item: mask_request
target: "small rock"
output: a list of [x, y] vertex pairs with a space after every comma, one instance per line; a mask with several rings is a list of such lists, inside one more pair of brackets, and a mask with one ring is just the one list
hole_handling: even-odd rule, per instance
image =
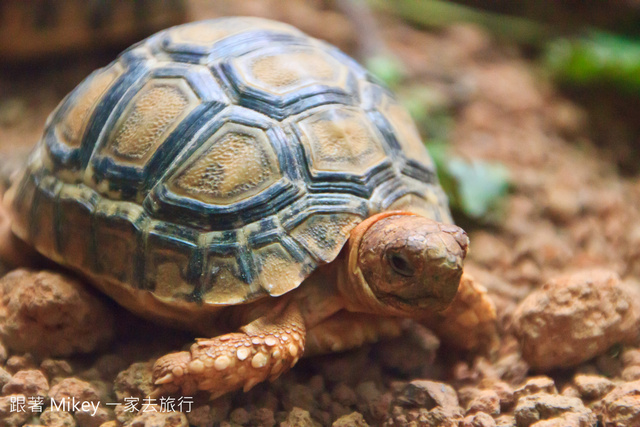
[[621, 374], [621, 378], [625, 381], [631, 381], [640, 380], [640, 366], [636, 365], [632, 365], [625, 368], [623, 370]]
[[606, 426], [633, 426], [640, 425], [640, 380], [629, 382], [619, 385], [605, 396], [602, 401], [603, 405], [603, 421]]
[[570, 384], [567, 384], [562, 390], [560, 394], [564, 396], [571, 397], [581, 398], [581, 394], [579, 390], [574, 385]]
[[424, 380], [414, 380], [405, 386], [396, 399], [402, 405], [408, 407], [420, 407], [429, 410], [437, 406], [450, 408], [459, 407], [457, 395], [454, 389], [447, 384]]
[[118, 355], [112, 354], [107, 354], [102, 356], [96, 361], [95, 366], [99, 373], [101, 377], [106, 380], [111, 380], [120, 372], [126, 369], [128, 365], [124, 359]]
[[496, 427], [496, 422], [491, 415], [481, 412], [479, 412], [468, 416], [463, 419], [459, 427]]
[[548, 192], [546, 200], [547, 204], [546, 208], [549, 216], [556, 222], [564, 224], [569, 224], [577, 215], [583, 207], [583, 204], [579, 193], [574, 190], [576, 189], [560, 186], [552, 186], [547, 189]]
[[93, 409], [88, 411], [81, 410], [76, 412], [74, 414], [78, 424], [78, 427], [98, 427], [109, 421], [114, 420], [115, 416], [112, 410], [108, 409], [104, 407], [100, 406], [94, 411]]
[[524, 385], [514, 390], [514, 398], [516, 401], [521, 397], [538, 393], [557, 394], [557, 390], [554, 382], [551, 378], [544, 376], [538, 376], [529, 378]]
[[280, 427], [319, 427], [320, 425], [314, 421], [308, 411], [295, 407], [288, 413], [286, 420], [280, 424]]
[[308, 385], [312, 391], [315, 397], [316, 396], [317, 396], [325, 390], [325, 385], [324, 378], [320, 375], [314, 375], [309, 381]]
[[348, 414], [351, 412], [351, 408], [346, 407], [338, 402], [333, 401], [331, 404], [330, 409], [330, 413], [331, 419], [336, 419]]
[[92, 384], [77, 378], [72, 377], [70, 378], [66, 378], [55, 385], [49, 390], [49, 396], [53, 401], [60, 402], [68, 398], [72, 398], [80, 402], [91, 402], [96, 403], [100, 401], [100, 394]]
[[42, 372], [38, 370], [21, 370], [14, 374], [6, 385], [2, 388], [2, 392], [4, 395], [15, 394], [22, 394], [29, 397], [34, 396], [46, 397], [49, 386], [48, 381]]
[[[279, 409], [280, 405], [280, 400], [274, 391], [268, 389], [260, 393], [257, 405], [258, 406], [263, 408], [267, 408], [271, 410], [275, 413]], [[216, 399], [216, 403], [222, 399]]]
[[107, 344], [113, 337], [113, 316], [102, 301], [88, 292], [80, 281], [67, 275], [45, 271], [34, 272], [18, 268], [0, 279], [0, 305], [5, 309], [0, 311], [0, 336], [9, 349], [20, 352], [29, 351], [37, 352], [40, 356], [47, 355], [61, 356], [79, 353], [87, 353]]
[[393, 399], [391, 393], [381, 393], [373, 381], [367, 381], [359, 384], [356, 388], [356, 392], [358, 399], [357, 409], [371, 419], [380, 422], [386, 418]]
[[312, 412], [317, 408], [317, 403], [310, 388], [301, 384], [295, 384], [289, 389], [285, 403], [285, 408], [290, 409], [297, 408]]
[[635, 366], [640, 366], [640, 349], [636, 348], [627, 348], [622, 351], [621, 358], [624, 367]]
[[475, 386], [462, 386], [456, 389], [459, 401], [459, 405], [464, 408], [468, 408], [471, 401], [481, 394], [482, 390]]
[[54, 378], [63, 377], [68, 377], [73, 374], [73, 370], [68, 361], [62, 360], [46, 359], [40, 364], [40, 368], [48, 378], [51, 382]]
[[[422, 408], [410, 411], [409, 415], [413, 412], [415, 412], [417, 416], [413, 417], [420, 425], [431, 427], [458, 427], [461, 420], [462, 422], [462, 414], [461, 410], [455, 411], [450, 408], [437, 407], [428, 411]], [[408, 416], [408, 420], [413, 418]]]
[[[3, 363], [7, 361], [8, 357], [8, 351], [4, 343], [0, 342], [0, 363]], [[0, 276], [1, 278], [1, 274]]]
[[262, 407], [256, 410], [252, 415], [252, 421], [253, 425], [268, 427], [273, 427], [276, 423], [273, 411], [270, 409]]
[[530, 426], [535, 427], [569, 427], [592, 427], [597, 425], [595, 418], [591, 419], [586, 419], [582, 414], [578, 414], [573, 412], [567, 412], [555, 417], [550, 419], [538, 421]]
[[420, 425], [434, 426], [457, 426], [458, 421], [461, 421], [463, 417], [463, 412], [459, 405], [457, 395], [455, 391], [450, 385], [426, 380], [414, 380], [402, 388], [396, 398], [396, 402], [408, 409], [407, 416], [408, 420], [414, 419], [420, 422]]
[[603, 270], [591, 270], [560, 277], [547, 283], [540, 289], [531, 293], [519, 306], [514, 314], [513, 322], [516, 335], [520, 338], [523, 357], [532, 367], [545, 370], [560, 367], [571, 367], [605, 352], [614, 343], [630, 341], [636, 337], [639, 312], [621, 285], [620, 279], [616, 273]]
[[515, 384], [524, 381], [530, 368], [519, 352], [515, 352], [506, 355], [497, 360], [492, 366], [496, 373], [497, 377]]
[[45, 409], [40, 416], [40, 420], [45, 426], [58, 427], [76, 427], [76, 421], [71, 413], [65, 411], [51, 410], [51, 408]]
[[150, 394], [153, 390], [152, 371], [154, 360], [147, 362], [140, 362], [131, 364], [127, 369], [119, 373], [114, 383], [114, 391], [118, 401], [124, 401], [124, 397], [136, 397], [141, 399]]
[[401, 337], [380, 342], [376, 344], [376, 352], [382, 365], [387, 369], [395, 371], [407, 376], [413, 376], [420, 375], [424, 372], [425, 368], [431, 367], [436, 357], [437, 351], [440, 346], [440, 340], [433, 332], [422, 325], [412, 322]]
[[516, 397], [513, 389], [509, 384], [505, 382], [500, 380], [490, 379], [487, 378], [482, 380], [479, 385], [481, 388], [486, 389], [493, 390], [498, 396], [500, 400], [500, 404], [501, 412], [508, 412], [516, 402]]
[[366, 422], [361, 414], [357, 412], [354, 412], [348, 415], [345, 415], [337, 419], [332, 425], [332, 427], [366, 427], [370, 426]]
[[130, 421], [127, 425], [127, 427], [188, 427], [189, 425], [186, 416], [181, 412], [141, 412]]
[[230, 413], [229, 417], [232, 423], [238, 424], [241, 425], [245, 425], [249, 423], [251, 418], [250, 415], [247, 410], [241, 407], [234, 410]]
[[573, 382], [583, 398], [590, 400], [599, 399], [611, 391], [616, 385], [610, 380], [602, 376], [596, 375], [589, 375], [579, 374], [574, 376]]
[[213, 425], [217, 425], [226, 419], [227, 419], [231, 408], [231, 401], [229, 396], [222, 396], [222, 397], [214, 400], [205, 405], [195, 406], [191, 411], [186, 413], [190, 425], [197, 427], [207, 427]]
[[[597, 373], [609, 377], [619, 377], [623, 369], [623, 365], [615, 345], [607, 351], [595, 357], [594, 363], [597, 368]], [[588, 371], [583, 373], [589, 373]]]
[[[32, 417], [32, 413], [29, 409], [27, 396], [21, 395], [9, 395], [0, 397], [0, 424], [4, 427], [19, 427], [24, 425], [28, 419]], [[20, 406], [16, 407], [15, 405], [19, 405], [24, 402], [24, 406]]]
[[11, 378], [11, 374], [7, 371], [1, 367], [0, 368], [0, 389], [1, 389], [9, 382]]
[[496, 427], [512, 427], [516, 426], [516, 421], [514, 416], [509, 414], [505, 414], [499, 416], [494, 419], [496, 424]]
[[324, 393], [321, 393], [318, 399], [318, 403], [320, 408], [324, 410], [328, 410], [330, 409], [333, 402], [333, 401], [330, 394], [326, 392], [322, 392]]
[[518, 401], [514, 413], [515, 419], [518, 426], [527, 427], [541, 420], [546, 420], [561, 417], [567, 413], [571, 413], [571, 418], [576, 420], [578, 424], [569, 424], [578, 427], [591, 427], [596, 424], [596, 418], [592, 411], [586, 408], [579, 398], [568, 397], [560, 395], [553, 395], [545, 393], [538, 393], [536, 394], [523, 396]]
[[16, 355], [9, 357], [6, 363], [6, 367], [7, 371], [13, 374], [21, 370], [35, 369], [36, 365], [33, 360], [33, 357], [28, 353], [21, 355]]
[[139, 403], [135, 405], [135, 408], [131, 408], [125, 403], [118, 403], [114, 409], [114, 413], [116, 418], [116, 422], [118, 426], [129, 425], [133, 418], [138, 415], [138, 411], [141, 407]]
[[498, 415], [500, 412], [500, 399], [498, 395], [495, 391], [491, 390], [481, 390], [471, 401], [468, 406], [467, 411], [468, 414], [478, 413], [479, 412], [488, 414], [493, 415]]
[[334, 400], [345, 406], [350, 406], [355, 405], [357, 400], [356, 393], [349, 387], [343, 383], [339, 383], [333, 390], [331, 394]]
[[197, 427], [204, 427], [210, 425], [214, 425], [214, 422], [210, 414], [211, 408], [209, 405], [199, 405], [195, 407], [190, 412], [186, 413], [187, 418], [190, 425]]

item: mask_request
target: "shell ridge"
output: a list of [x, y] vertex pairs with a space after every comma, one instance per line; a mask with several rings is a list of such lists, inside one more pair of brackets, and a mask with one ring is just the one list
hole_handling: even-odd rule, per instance
[[108, 135], [118, 119], [123, 110], [127, 107], [128, 103], [144, 84], [141, 80], [145, 79], [148, 69], [142, 64], [134, 64], [131, 68], [127, 69], [124, 73], [103, 97], [97, 106], [94, 114], [88, 126], [82, 143], [80, 155], [80, 168], [85, 170], [104, 139]]

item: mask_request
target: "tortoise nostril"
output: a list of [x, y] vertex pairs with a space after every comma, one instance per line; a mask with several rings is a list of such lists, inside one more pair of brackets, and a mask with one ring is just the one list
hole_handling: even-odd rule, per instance
[[456, 233], [455, 232], [454, 237], [456, 241], [459, 245], [465, 254], [466, 254], [469, 244], [469, 239], [467, 235], [464, 231], [460, 232]]

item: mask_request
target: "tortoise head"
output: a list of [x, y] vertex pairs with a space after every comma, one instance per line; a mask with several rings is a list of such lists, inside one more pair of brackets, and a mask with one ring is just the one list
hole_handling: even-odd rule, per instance
[[349, 242], [348, 278], [345, 298], [351, 301], [351, 309], [391, 315], [421, 318], [445, 309], [451, 303], [457, 292], [469, 241], [465, 232], [455, 225], [443, 224], [421, 216], [399, 212], [382, 214], [372, 217], [354, 229]]

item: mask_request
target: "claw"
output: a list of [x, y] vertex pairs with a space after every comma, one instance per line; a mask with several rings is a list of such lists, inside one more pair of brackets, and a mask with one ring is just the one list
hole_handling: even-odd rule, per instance
[[244, 384], [243, 388], [243, 392], [247, 392], [260, 382], [262, 382], [258, 379], [250, 379]]
[[162, 377], [155, 380], [154, 383], [156, 385], [160, 385], [170, 383], [174, 381], [175, 379], [174, 375], [172, 373], [168, 373]]

